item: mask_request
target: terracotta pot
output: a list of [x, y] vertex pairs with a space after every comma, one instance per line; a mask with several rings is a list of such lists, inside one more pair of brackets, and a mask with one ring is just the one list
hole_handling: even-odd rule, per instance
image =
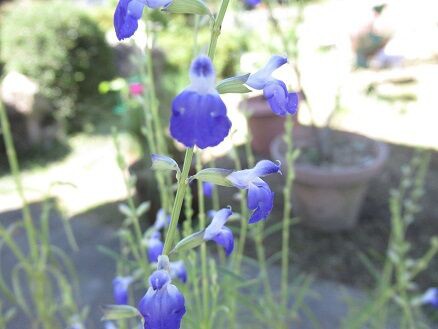
[[283, 134], [284, 130], [285, 117], [281, 117], [274, 114], [270, 108], [269, 105], [262, 95], [259, 96], [251, 97], [241, 103], [240, 108], [251, 113], [248, 120], [248, 124], [252, 137], [251, 144], [254, 151], [262, 155], [269, 154], [270, 146], [273, 140], [278, 136]]
[[[348, 167], [338, 167], [330, 168], [317, 166], [310, 164], [296, 163], [295, 168], [295, 177], [292, 200], [295, 211], [302, 223], [321, 230], [334, 232], [353, 228], [357, 223], [360, 211], [367, 189], [369, 181], [381, 172], [389, 153], [387, 145], [360, 135], [343, 132], [341, 134], [350, 140], [358, 140], [367, 141], [372, 148], [373, 158], [365, 164]], [[283, 139], [279, 137], [272, 143], [271, 152], [273, 159], [278, 159], [284, 163], [285, 159], [285, 147]], [[309, 134], [304, 134], [302, 139], [295, 137], [295, 143], [296, 148], [313, 141]]]

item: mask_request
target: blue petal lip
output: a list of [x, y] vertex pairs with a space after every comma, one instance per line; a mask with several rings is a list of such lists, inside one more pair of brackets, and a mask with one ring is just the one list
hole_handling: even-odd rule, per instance
[[144, 329], [179, 329], [182, 318], [186, 312], [184, 296], [180, 292], [177, 287], [171, 284], [169, 274], [163, 270], [153, 272], [149, 279], [151, 286], [139, 303], [138, 308], [144, 319]]
[[250, 7], [254, 7], [258, 5], [261, 1], [262, 0], [245, 0], [245, 4]]
[[186, 268], [183, 261], [179, 260], [181, 261], [173, 262], [171, 262], [170, 265], [171, 271], [175, 277], [177, 277], [181, 282], [186, 283], [187, 281], [187, 277], [188, 277]]
[[422, 301], [424, 304], [428, 304], [434, 307], [434, 308], [438, 308], [438, 288], [430, 288], [423, 294]]
[[252, 224], [262, 220], [266, 219], [270, 213], [273, 207], [274, 193], [270, 189], [267, 183], [260, 179], [254, 183], [250, 184], [248, 191], [248, 208], [253, 211], [248, 223]]
[[137, 20], [138, 20], [142, 17], [143, 11], [145, 5], [142, 1], [136, 0], [131, 0], [128, 5], [127, 8], [127, 14], [133, 18], [134, 18]]
[[202, 149], [209, 147], [215, 146], [222, 142], [229, 133], [231, 126], [231, 122], [227, 116], [226, 106], [218, 95], [210, 94], [200, 94], [196, 92], [186, 90], [181, 93], [173, 100], [172, 107], [172, 112], [170, 120], [170, 132], [173, 138], [185, 145], [187, 147], [197, 146]]
[[148, 256], [149, 262], [153, 263], [158, 261], [158, 256], [162, 255], [164, 245], [160, 239], [152, 237], [152, 238], [148, 240]]
[[128, 6], [131, 0], [120, 0], [116, 8], [114, 15], [114, 24], [116, 35], [119, 40], [122, 40], [130, 37], [134, 34], [138, 27], [138, 20], [130, 15], [128, 13]]
[[253, 169], [252, 169], [255, 176], [259, 177], [263, 177], [269, 175], [269, 174], [280, 173], [281, 171], [280, 172], [281, 167], [279, 161], [278, 164], [273, 162], [269, 160], [261, 160], [255, 165]]
[[227, 256], [229, 256], [232, 252], [234, 248], [234, 238], [231, 229], [227, 228], [228, 227], [223, 227], [220, 231], [212, 240], [223, 247]]
[[161, 289], [165, 284], [170, 283], [171, 279], [169, 274], [167, 271], [163, 270], [158, 270], [153, 272], [149, 278], [149, 283], [151, 287], [155, 290]]
[[230, 208], [224, 208], [216, 212], [210, 224], [209, 224], [205, 230], [204, 237], [205, 240], [212, 240], [218, 234], [219, 234], [222, 228], [225, 224], [228, 218], [231, 216], [232, 212]]
[[288, 114], [292, 115], [296, 113], [298, 105], [298, 95], [295, 93], [288, 93], [286, 86], [282, 81], [278, 80], [274, 80], [268, 83], [267, 83], [263, 90], [264, 96], [267, 100], [273, 112], [278, 115], [283, 116]]
[[293, 92], [288, 94], [288, 97], [287, 110], [289, 114], [293, 115], [297, 113], [299, 102], [299, 98], [298, 93]]
[[278, 55], [273, 55], [264, 67], [255, 73], [251, 74], [246, 82], [247, 85], [255, 89], [260, 90], [264, 88], [267, 83], [273, 80], [271, 76], [274, 71], [286, 63], [287, 63], [287, 57], [282, 56]]
[[[156, 218], [154, 225], [154, 229], [157, 231], [161, 230], [162, 228], [167, 227], [170, 223], [170, 216], [165, 213], [164, 209], [160, 208], [157, 213]], [[160, 238], [161, 236], [161, 235], [157, 237]]]
[[115, 304], [122, 305], [127, 305], [128, 303], [128, 290], [129, 286], [132, 281], [132, 277], [121, 277], [119, 276], [115, 278], [114, 279], [112, 283], [113, 287], [113, 295]]
[[203, 182], [202, 185], [203, 189], [203, 193], [206, 197], [211, 198], [212, 196], [213, 188], [213, 184], [209, 182]]

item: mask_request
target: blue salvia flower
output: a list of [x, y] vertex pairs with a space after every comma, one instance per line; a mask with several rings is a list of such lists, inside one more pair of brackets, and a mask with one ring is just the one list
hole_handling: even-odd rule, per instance
[[246, 83], [249, 86], [258, 90], [263, 90], [264, 96], [268, 102], [273, 112], [278, 115], [283, 116], [288, 114], [292, 115], [296, 113], [298, 105], [298, 95], [295, 93], [289, 93], [284, 82], [273, 78], [272, 73], [278, 68], [287, 63], [287, 58], [279, 55], [274, 55], [262, 69], [250, 75]]
[[175, 285], [171, 284], [171, 278], [168, 272], [164, 270], [157, 270], [151, 274], [149, 279], [150, 287], [139, 303], [138, 308], [145, 321], [144, 325], [144, 329], [179, 329], [182, 318], [186, 312], [184, 296], [183, 296]]
[[161, 240], [161, 235], [158, 231], [154, 231], [146, 241], [148, 249], [148, 256], [149, 262], [153, 263], [158, 261], [158, 256], [162, 254], [164, 245], [162, 241]]
[[164, 209], [160, 208], [157, 213], [155, 222], [154, 223], [153, 229], [157, 231], [161, 230], [162, 228], [167, 227], [170, 223], [170, 215], [167, 215]]
[[248, 189], [248, 197], [247, 204], [249, 209], [253, 211], [248, 222], [251, 224], [267, 218], [272, 209], [273, 205], [274, 194], [267, 183], [260, 178], [274, 173], [281, 173], [280, 169], [280, 165], [268, 160], [261, 160], [251, 169], [247, 169], [233, 172], [227, 176], [228, 181], [236, 187], [240, 189]]
[[183, 261], [181, 259], [180, 261], [172, 262], [170, 262], [170, 269], [171, 277], [174, 278], [178, 278], [181, 282], [186, 283], [187, 281], [187, 277], [188, 277], [186, 268]]
[[208, 147], [215, 146], [222, 142], [228, 134], [231, 127], [231, 122], [227, 116], [227, 110], [225, 105], [215, 87], [215, 73], [213, 65], [209, 57], [200, 54], [192, 63], [190, 69], [190, 76], [191, 84], [184, 90], [180, 94], [176, 96], [172, 103], [172, 111], [170, 121], [170, 132], [173, 138], [185, 145], [187, 147], [197, 146], [202, 149]]
[[421, 300], [423, 304], [427, 304], [433, 306], [434, 308], [438, 308], [438, 288], [429, 288], [423, 295], [421, 298]]
[[126, 305], [128, 304], [129, 294], [129, 286], [132, 282], [133, 281], [132, 277], [126, 277], [116, 276], [118, 277], [114, 278], [112, 283], [113, 287], [113, 295], [115, 304], [120, 305]]
[[142, 16], [143, 10], [145, 6], [154, 9], [166, 6], [170, 4], [172, 0], [119, 0], [119, 1], [114, 14], [114, 26], [117, 38], [120, 40], [131, 37], [134, 34], [138, 27], [138, 21]]
[[203, 182], [202, 185], [203, 189], [203, 193], [206, 197], [211, 198], [212, 196], [213, 191], [213, 187], [214, 187], [212, 183], [208, 182]]
[[228, 228], [224, 226], [227, 220], [232, 214], [231, 208], [223, 208], [215, 213], [213, 218], [210, 224], [206, 227], [204, 235], [204, 241], [212, 240], [223, 247], [227, 256], [230, 255], [234, 248], [234, 239], [232, 231]]
[[257, 5], [261, 3], [261, 0], [246, 0], [244, 1], [247, 6], [251, 8], [253, 8], [257, 6]]

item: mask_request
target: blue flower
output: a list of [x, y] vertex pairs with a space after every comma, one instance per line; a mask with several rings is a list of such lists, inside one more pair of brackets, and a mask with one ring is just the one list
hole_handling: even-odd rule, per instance
[[280, 165], [268, 160], [261, 160], [251, 169], [247, 169], [233, 172], [227, 176], [228, 181], [236, 187], [240, 189], [248, 189], [248, 197], [247, 204], [249, 209], [253, 211], [249, 220], [249, 223], [255, 223], [263, 219], [266, 219], [272, 210], [273, 204], [274, 194], [267, 183], [260, 178], [273, 173], [281, 173], [280, 169]]
[[112, 322], [110, 321], [108, 321], [104, 323], [104, 328], [107, 329], [117, 329], [116, 325]]
[[131, 37], [134, 34], [138, 27], [138, 21], [142, 16], [143, 10], [145, 6], [153, 9], [166, 6], [170, 4], [171, 0], [119, 0], [119, 1], [114, 14], [114, 25], [116, 34], [118, 39], [121, 40]]
[[438, 288], [429, 288], [423, 295], [421, 298], [422, 303], [424, 304], [428, 304], [434, 307], [434, 308], [438, 308]]
[[257, 6], [257, 5], [261, 3], [261, 0], [246, 0], [244, 1], [247, 6], [251, 8], [253, 8]]
[[227, 110], [225, 105], [215, 87], [215, 72], [210, 58], [204, 55], [200, 55], [192, 62], [190, 70], [190, 76], [191, 84], [184, 90], [180, 94], [176, 96], [172, 103], [172, 111], [170, 121], [170, 132], [173, 138], [185, 145], [187, 147], [197, 146], [202, 149], [208, 147], [215, 146], [222, 142], [228, 134], [231, 127], [231, 122], [227, 116]]
[[186, 312], [184, 296], [183, 296], [175, 285], [171, 284], [171, 279], [169, 273], [164, 270], [158, 270], [153, 272], [149, 279], [150, 287], [139, 303], [138, 308], [145, 321], [144, 325], [144, 329], [179, 329], [182, 318]]
[[279, 55], [274, 55], [262, 69], [250, 75], [246, 83], [249, 86], [258, 90], [263, 90], [264, 96], [267, 100], [273, 112], [278, 115], [283, 116], [288, 114], [292, 115], [296, 113], [298, 105], [298, 95], [295, 93], [289, 93], [284, 82], [273, 78], [272, 73], [278, 68], [286, 63], [287, 63], [287, 58]]
[[127, 305], [128, 303], [128, 299], [129, 295], [128, 292], [129, 286], [132, 282], [132, 278], [130, 277], [123, 277], [117, 276], [119, 277], [114, 278], [112, 283], [113, 287], [113, 295], [115, 304], [120, 305]]
[[183, 261], [179, 260], [181, 261], [171, 262], [170, 265], [170, 269], [171, 277], [174, 278], [178, 278], [181, 282], [186, 283], [187, 281], [187, 271]]
[[231, 208], [224, 208], [216, 212], [211, 222], [205, 230], [204, 237], [205, 241], [212, 240], [223, 247], [227, 256], [230, 255], [234, 248], [234, 239], [232, 231], [228, 228], [224, 226], [227, 220], [232, 214]]
[[149, 262], [154, 263], [152, 262], [157, 262], [158, 258], [158, 256], [162, 254], [164, 245], [163, 244], [161, 240], [161, 235], [158, 231], [154, 231], [146, 242], [147, 243], [148, 251], [148, 256]]
[[212, 183], [208, 182], [203, 182], [202, 185], [203, 189], [203, 193], [206, 197], [210, 198], [212, 197], [213, 187], [214, 187]]
[[166, 212], [163, 210], [165, 209], [160, 208], [157, 213], [153, 228], [156, 231], [158, 231], [165, 227], [167, 227], [170, 223], [170, 219], [171, 221], [170, 215], [166, 215]]

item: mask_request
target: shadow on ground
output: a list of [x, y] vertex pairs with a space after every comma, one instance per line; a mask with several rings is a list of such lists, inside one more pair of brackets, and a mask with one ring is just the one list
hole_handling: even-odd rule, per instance
[[[112, 303], [112, 280], [116, 271], [114, 261], [99, 251], [97, 246], [102, 246], [114, 250], [118, 249], [118, 242], [115, 234], [118, 224], [122, 219], [117, 209], [118, 203], [110, 203], [90, 210], [71, 218], [69, 222], [73, 231], [79, 249], [74, 252], [69, 243], [65, 231], [62, 217], [58, 211], [52, 211], [50, 215], [51, 242], [65, 251], [71, 258], [75, 265], [80, 284], [78, 299], [81, 306], [86, 305], [90, 307], [89, 314], [90, 319], [88, 328], [103, 328], [99, 324], [102, 313], [99, 306]], [[6, 270], [6, 281], [10, 282], [10, 272], [17, 262], [10, 252], [3, 251], [1, 268]], [[21, 219], [21, 211], [17, 210], [0, 214], [0, 223], [5, 226]], [[30, 328], [24, 316], [17, 316], [7, 329], [17, 329]], [[31, 211], [37, 225], [42, 207], [42, 203], [31, 204]], [[14, 238], [22, 248], [26, 248], [26, 237], [23, 231], [16, 233]]]
[[[400, 166], [409, 161], [413, 153], [413, 149], [403, 146], [391, 145], [391, 155], [384, 172], [371, 183], [360, 218], [359, 224], [353, 231], [331, 234], [319, 232], [309, 228], [300, 223], [292, 227], [291, 243], [293, 271], [313, 274], [320, 282], [322, 296], [329, 296], [340, 286], [331, 284], [328, 294], [326, 282], [336, 282], [359, 288], [370, 288], [373, 283], [372, 277], [358, 256], [360, 253], [368, 256], [378, 267], [381, 263], [386, 247], [390, 227], [389, 222], [388, 199], [389, 189], [398, 185], [400, 177]], [[69, 253], [76, 267], [80, 282], [80, 304], [90, 306], [90, 319], [87, 329], [101, 328], [99, 321], [101, 315], [100, 306], [112, 302], [112, 291], [111, 282], [115, 274], [115, 265], [112, 259], [98, 251], [98, 245], [114, 250], [118, 250], [116, 231], [123, 220], [117, 208], [119, 201], [102, 205], [73, 217], [70, 222], [80, 250], [74, 252], [69, 246], [64, 231], [60, 213], [53, 210], [50, 216], [52, 242]], [[421, 255], [427, 247], [431, 237], [438, 234], [438, 210], [435, 206], [438, 195], [438, 154], [434, 152], [426, 181], [425, 194], [421, 204], [423, 208], [409, 232], [409, 241], [412, 245], [414, 256]], [[436, 274], [438, 270], [438, 259], [434, 259], [425, 273], [418, 278], [421, 289], [438, 284]], [[268, 221], [267, 225], [275, 224], [281, 217], [281, 200], [279, 200], [281, 184], [272, 187], [277, 190], [276, 208]], [[0, 214], [0, 223], [5, 226], [21, 218], [20, 210]], [[281, 237], [273, 235], [265, 241], [269, 256], [279, 249]], [[2, 269], [12, 269], [16, 262], [10, 253], [2, 252]], [[18, 329], [27, 328], [24, 317], [17, 317], [10, 329]], [[32, 212], [37, 219], [41, 211], [41, 203], [31, 205]], [[24, 234], [19, 232], [14, 238], [23, 246], [27, 245]], [[322, 314], [332, 311], [325, 308], [323, 300], [318, 300]], [[253, 247], [248, 243], [248, 254], [252, 254]], [[11, 279], [6, 274], [6, 281]]]

